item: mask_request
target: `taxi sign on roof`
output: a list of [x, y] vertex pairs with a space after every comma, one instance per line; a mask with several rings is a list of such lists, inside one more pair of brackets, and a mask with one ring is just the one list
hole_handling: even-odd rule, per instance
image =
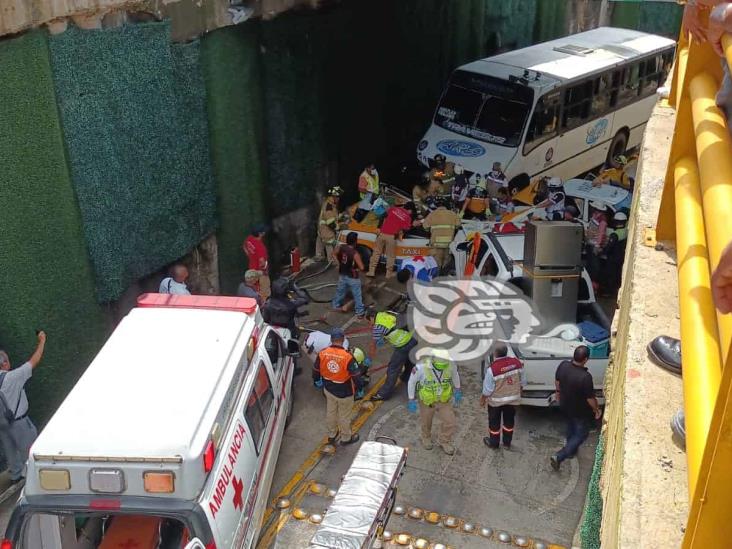
[[220, 310], [242, 312], [246, 314], [251, 314], [256, 312], [257, 304], [255, 300], [251, 298], [226, 296], [202, 296], [148, 293], [138, 296], [137, 305], [141, 307], [176, 308]]

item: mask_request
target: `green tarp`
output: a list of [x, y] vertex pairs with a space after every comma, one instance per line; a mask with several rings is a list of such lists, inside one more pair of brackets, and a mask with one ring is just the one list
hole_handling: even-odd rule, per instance
[[0, 210], [2, 214], [2, 229], [0, 233], [0, 347], [8, 351], [13, 365], [18, 366], [31, 355], [36, 345], [35, 329], [43, 329], [49, 334], [45, 356], [28, 385], [32, 419], [42, 424], [61, 402], [101, 345], [109, 328], [107, 315], [94, 299], [94, 283], [82, 232], [80, 215], [67, 167], [55, 98], [45, 34], [35, 31], [16, 39], [0, 41], [0, 106], [0, 160]]
[[102, 30], [80, 30], [74, 27], [50, 39], [54, 80], [72, 176], [82, 214], [87, 245], [95, 273], [99, 300], [105, 302], [119, 298], [128, 285], [184, 255], [215, 228], [215, 193], [209, 156], [205, 93], [198, 65], [198, 45], [171, 46], [168, 24], [154, 23]]

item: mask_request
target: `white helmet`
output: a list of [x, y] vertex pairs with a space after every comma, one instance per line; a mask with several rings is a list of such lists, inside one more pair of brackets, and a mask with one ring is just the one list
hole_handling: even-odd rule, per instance
[[462, 165], [458, 164], [455, 164], [454, 169], [454, 173], [457, 175], [463, 174], [464, 173], [464, 169]]
[[432, 364], [438, 369], [444, 369], [448, 367], [450, 363], [451, 359], [449, 354], [447, 350], [441, 349], [431, 349], [428, 355], [432, 357]]
[[589, 205], [590, 207], [600, 211], [604, 211], [608, 208], [607, 207], [605, 203], [601, 201], [591, 201]]
[[620, 211], [614, 214], [613, 219], [614, 221], [625, 222], [628, 220], [628, 217], [624, 212]]
[[562, 186], [562, 182], [561, 178], [557, 177], [550, 177], [547, 182], [547, 186], [550, 188], [558, 188]]

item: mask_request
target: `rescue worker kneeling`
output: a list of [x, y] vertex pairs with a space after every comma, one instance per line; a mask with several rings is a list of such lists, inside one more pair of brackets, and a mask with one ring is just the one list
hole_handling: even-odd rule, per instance
[[499, 342], [494, 349], [491, 363], [485, 371], [482, 394], [480, 400], [481, 409], [487, 405], [489, 416], [489, 436], [483, 438], [484, 443], [491, 448], [498, 449], [501, 436], [503, 431], [503, 444], [506, 449], [510, 448], [514, 430], [516, 406], [521, 402], [521, 387], [525, 386], [526, 380], [523, 364], [516, 358], [507, 356], [508, 350], [505, 344]]
[[[457, 369], [450, 359], [448, 352], [444, 350], [432, 350], [429, 356], [421, 359], [413, 369], [408, 384], [408, 411], [415, 414], [418, 408], [415, 392], [419, 400], [419, 406], [421, 425], [421, 441], [424, 448], [428, 450], [433, 448], [431, 433], [433, 419], [436, 413], [441, 423], [438, 443], [446, 454], [451, 455], [455, 453], [453, 439], [457, 425], [457, 421], [453, 407], [458, 407], [462, 400], [462, 392], [460, 388], [460, 381]], [[454, 396], [454, 404], [450, 403]]]
[[320, 352], [315, 361], [313, 369], [313, 379], [315, 387], [324, 389], [326, 401], [326, 424], [328, 431], [328, 443], [334, 444], [339, 436], [341, 445], [346, 445], [357, 442], [359, 438], [359, 434], [352, 434], [351, 425], [356, 384], [355, 379], [359, 377], [360, 368], [353, 356], [342, 347], [345, 336], [344, 331], [337, 327], [331, 333], [331, 345]]

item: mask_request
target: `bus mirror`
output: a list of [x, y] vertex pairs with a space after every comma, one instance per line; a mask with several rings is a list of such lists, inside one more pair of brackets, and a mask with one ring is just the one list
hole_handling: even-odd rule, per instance
[[300, 357], [300, 345], [298, 339], [288, 339], [287, 344], [287, 354], [292, 357]]
[[186, 545], [184, 549], [206, 549], [204, 545], [198, 538], [194, 538]]

